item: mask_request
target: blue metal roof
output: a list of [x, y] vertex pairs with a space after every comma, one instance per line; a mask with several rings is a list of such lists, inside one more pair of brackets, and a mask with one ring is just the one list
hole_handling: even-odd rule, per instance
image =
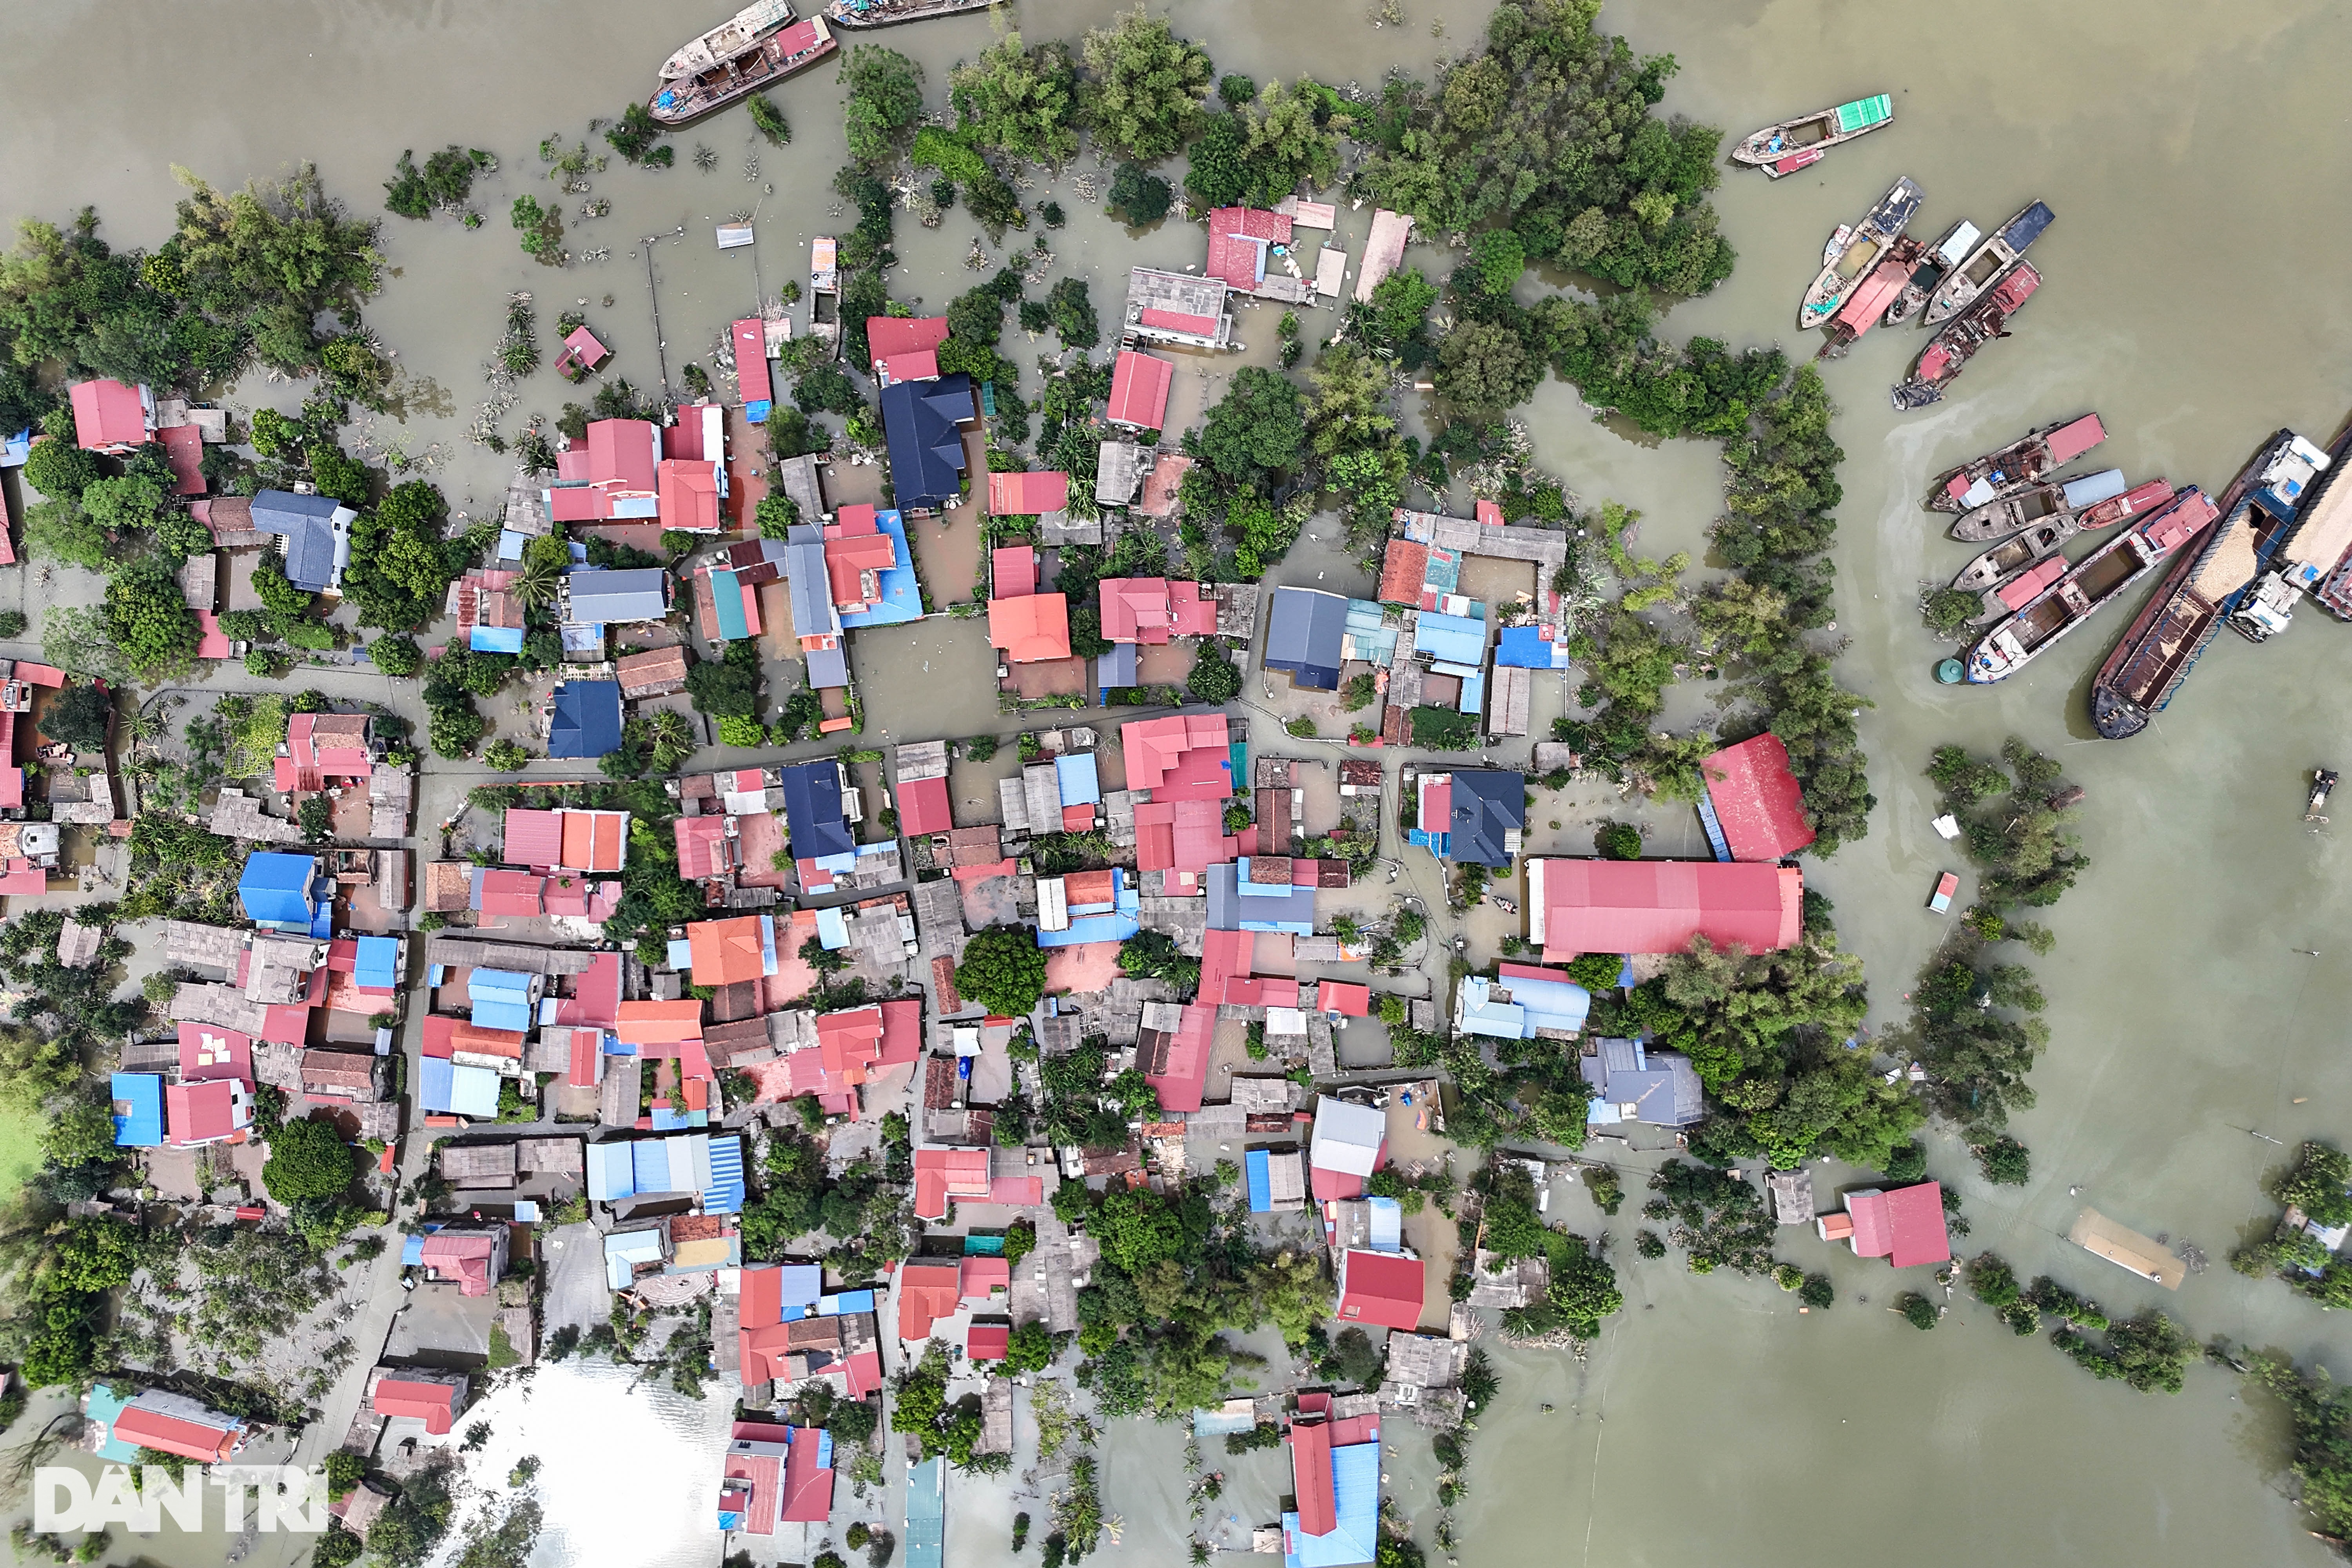
[[1328, 591], [1286, 585], [1276, 588], [1271, 610], [1264, 668], [1289, 671], [1295, 685], [1318, 689], [1336, 689], [1342, 662], [1349, 601]]
[[1091, 752], [1059, 754], [1054, 763], [1060, 798], [1065, 805], [1098, 804], [1101, 798], [1096, 759]]
[[921, 596], [900, 512], [893, 508], [877, 512], [877, 531], [894, 540], [894, 564], [878, 574], [877, 584], [883, 598], [877, 605], [859, 611], [838, 616], [842, 627], [853, 629], [911, 622], [922, 618]]
[[938, 510], [960, 500], [966, 460], [960, 424], [973, 417], [972, 384], [967, 373], [954, 373], [933, 380], [894, 383], [881, 390], [880, 402], [894, 497], [900, 507]]
[[1255, 1214], [1271, 1213], [1269, 1157], [1267, 1150], [1256, 1149], [1245, 1152], [1244, 1168], [1250, 1212]]
[[526, 1003], [492, 995], [474, 999], [468, 1020], [478, 1027], [527, 1034], [532, 1024], [532, 1010]]
[[521, 627], [499, 627], [477, 624], [469, 633], [468, 645], [473, 651], [509, 654], [521, 653], [525, 632]]
[[1499, 634], [1495, 663], [1500, 668], [1549, 668], [1554, 667], [1554, 649], [1565, 647], [1543, 637], [1540, 627], [1534, 626], [1515, 626], [1503, 628]]
[[358, 985], [370, 988], [397, 988], [399, 940], [387, 936], [363, 936], [357, 939], [357, 962], [355, 976]]
[[751, 635], [743, 606], [740, 582], [731, 568], [715, 567], [709, 573], [716, 623], [714, 634], [717, 638], [729, 641], [745, 638]]
[[1509, 862], [1505, 834], [1525, 826], [1525, 783], [1520, 773], [1499, 770], [1457, 770], [1452, 774], [1450, 818], [1446, 826], [1447, 854], [1453, 860], [1499, 868]]
[[855, 846], [845, 816], [839, 764], [833, 761], [822, 761], [784, 767], [780, 770], [791, 851], [795, 858], [815, 859], [830, 855], [853, 853]]
[[254, 531], [284, 537], [283, 574], [293, 585], [317, 594], [333, 587], [350, 556], [348, 525], [357, 515], [329, 497], [268, 489], [252, 497], [250, 514]]
[[1037, 931], [1036, 942], [1041, 949], [1054, 949], [1107, 942], [1121, 942], [1137, 934], [1140, 928], [1139, 919], [1115, 912], [1073, 917], [1066, 929], [1055, 931]]
[[636, 1191], [630, 1146], [627, 1142], [608, 1141], [586, 1145], [586, 1172], [588, 1194], [592, 1200], [608, 1203], [633, 1196]]
[[820, 909], [816, 912], [816, 924], [821, 945], [828, 951], [838, 951], [847, 946], [849, 942], [845, 918], [841, 908], [835, 906]]
[[908, 1475], [905, 1529], [906, 1555], [908, 1568], [942, 1568], [944, 1532], [943, 1458], [931, 1458], [909, 1468]]
[[619, 749], [622, 737], [622, 689], [616, 680], [587, 681], [573, 680], [559, 683], [554, 691], [552, 718], [547, 754], [551, 759], [596, 759]]
[[247, 918], [257, 922], [295, 925], [307, 930], [315, 913], [311, 889], [318, 864], [312, 856], [265, 851], [249, 854], [240, 877], [238, 890]]
[[1454, 616], [1433, 611], [1423, 611], [1418, 616], [1414, 630], [1413, 651], [1431, 654], [1440, 661], [1476, 668], [1484, 663], [1487, 625], [1483, 619]]
[[119, 1147], [150, 1148], [161, 1146], [164, 1141], [163, 1087], [161, 1076], [153, 1074], [116, 1072], [111, 1075], [110, 1093], [116, 1108], [113, 1118], [115, 1144]]
[[1096, 679], [1098, 689], [1106, 690], [1134, 686], [1139, 678], [1137, 644], [1112, 644], [1109, 649], [1096, 658]]

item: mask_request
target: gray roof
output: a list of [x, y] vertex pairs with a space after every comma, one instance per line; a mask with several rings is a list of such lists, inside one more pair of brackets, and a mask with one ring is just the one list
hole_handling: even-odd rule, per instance
[[284, 538], [285, 574], [295, 585], [316, 593], [334, 588], [349, 558], [349, 525], [357, 514], [328, 497], [265, 489], [252, 498], [251, 521], [256, 532], [275, 534]]
[[1525, 785], [1522, 774], [1512, 771], [1457, 770], [1452, 774], [1450, 819], [1447, 827], [1449, 858], [1457, 862], [1469, 862], [1500, 868], [1513, 857], [1505, 834], [1525, 826]]
[[1636, 1041], [1603, 1037], [1598, 1042], [1599, 1055], [1580, 1058], [1580, 1071], [1585, 1081], [1599, 1090], [1599, 1098], [1622, 1106], [1630, 1104], [1637, 1107], [1633, 1119], [1651, 1125], [1675, 1127], [1692, 1125], [1705, 1114], [1701, 1084], [1687, 1058], [1674, 1052], [1644, 1052]]
[[1293, 886], [1275, 894], [1253, 895], [1244, 900], [1237, 892], [1238, 867], [1231, 864], [1206, 868], [1207, 929], [1224, 931], [1241, 931], [1243, 915], [1267, 923], [1295, 922], [1313, 926], [1316, 911], [1316, 888]]
[[824, 636], [838, 629], [819, 530], [811, 524], [793, 528], [793, 540], [786, 545], [784, 558], [794, 634], [801, 637]]
[[625, 570], [574, 569], [566, 576], [571, 624], [610, 624], [661, 620], [669, 613], [665, 586], [668, 573], [658, 567]]
[[776, 468], [776, 488], [796, 503], [803, 524], [815, 524], [824, 510], [818, 460], [813, 454], [780, 461]]
[[1290, 671], [1297, 684], [1321, 689], [1336, 689], [1341, 663], [1348, 599], [1327, 591], [1284, 585], [1275, 591], [1265, 662], [1265, 668]]
[[1118, 643], [1111, 646], [1108, 651], [1097, 656], [1096, 675], [1098, 688], [1106, 689], [1136, 686], [1138, 682], [1138, 647], [1131, 643]]

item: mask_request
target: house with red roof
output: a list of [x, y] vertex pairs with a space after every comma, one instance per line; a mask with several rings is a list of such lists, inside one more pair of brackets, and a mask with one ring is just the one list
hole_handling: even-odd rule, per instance
[[1213, 1045], [1217, 1011], [1215, 1001], [1203, 1000], [1179, 1009], [1173, 1028], [1166, 1026], [1165, 1015], [1171, 1005], [1156, 1003], [1146, 1007], [1152, 1016], [1139, 1033], [1137, 1065], [1153, 1089], [1164, 1112], [1187, 1114], [1202, 1110]]
[[238, 1079], [221, 1078], [168, 1085], [164, 1092], [168, 1143], [174, 1148], [194, 1148], [217, 1143], [246, 1142], [253, 1117], [253, 1090], [249, 1084]]
[[125, 1400], [106, 1384], [98, 1384], [84, 1399], [82, 1406], [91, 1424], [89, 1444], [102, 1458], [135, 1464], [142, 1448], [204, 1464], [227, 1463], [250, 1436], [246, 1421], [213, 1409], [187, 1396], [162, 1389], [142, 1389]]
[[835, 1477], [832, 1436], [826, 1430], [761, 1421], [736, 1421], [723, 1462], [717, 1521], [722, 1531], [740, 1531], [752, 1535], [772, 1536], [778, 1523], [825, 1524], [830, 1519]]
[[472, 1297], [488, 1294], [491, 1285], [506, 1274], [509, 1250], [509, 1229], [504, 1224], [492, 1224], [478, 1228], [449, 1226], [423, 1238], [420, 1262], [429, 1279], [456, 1284], [463, 1296]]
[[1068, 474], [1057, 471], [1027, 471], [1020, 472], [992, 472], [989, 477], [989, 508], [991, 516], [1037, 516], [1066, 510], [1068, 491]]
[[1886, 1257], [1895, 1268], [1943, 1263], [1950, 1259], [1949, 1236], [1939, 1183], [1927, 1182], [1889, 1191], [1868, 1189], [1847, 1194], [1846, 1211], [1851, 1222], [1850, 1240], [1856, 1255], [1866, 1258]]
[[1710, 839], [1721, 841], [1733, 861], [1772, 863], [1797, 853], [1815, 840], [1815, 831], [1805, 812], [1801, 785], [1792, 773], [1786, 744], [1769, 731], [1712, 753], [1700, 763], [1706, 788], [1702, 802], [1703, 816], [1709, 817]]
[[589, 873], [619, 873], [625, 868], [629, 813], [616, 810], [585, 810], [567, 808], [562, 812], [561, 856], [558, 868]]
[[1370, 993], [1367, 984], [1327, 980], [1319, 982], [1317, 996], [1317, 1008], [1326, 1013], [1347, 1017], [1368, 1017], [1370, 1012]]
[[898, 1332], [902, 1341], [928, 1340], [938, 1319], [952, 1316], [960, 1308], [962, 1293], [960, 1260], [952, 1258], [910, 1258], [898, 1269], [897, 1288], [898, 1295]]
[[545, 870], [559, 865], [562, 856], [562, 811], [508, 806], [502, 818], [501, 856], [506, 864]]
[[299, 713], [288, 718], [288, 735], [273, 765], [276, 788], [289, 793], [320, 791], [329, 778], [351, 779], [370, 777], [383, 748], [372, 739], [372, 717], [365, 714]]
[[1409, 1253], [1351, 1248], [1341, 1254], [1338, 1269], [1338, 1306], [1334, 1316], [1341, 1322], [1410, 1331], [1417, 1327], [1423, 1308], [1426, 1271], [1422, 1261]]
[[724, 920], [693, 921], [687, 926], [693, 984], [698, 986], [716, 986], [760, 979], [778, 973], [780, 963], [774, 916], [748, 915]]
[[583, 323], [565, 336], [562, 342], [562, 351], [553, 368], [567, 380], [576, 383], [609, 358], [610, 351]]
[[1040, 561], [1035, 548], [1024, 543], [995, 547], [991, 552], [990, 588], [992, 599], [1009, 599], [1034, 595], [1042, 584]]
[[1171, 892], [1189, 895], [1201, 889], [1201, 878], [1210, 866], [1232, 863], [1239, 856], [1239, 838], [1224, 831], [1223, 805], [1215, 799], [1180, 798], [1167, 801], [1147, 801], [1134, 807], [1139, 871], [1162, 871], [1170, 874]]
[[1131, 267], [1122, 318], [1123, 338], [1179, 343], [1196, 348], [1221, 349], [1231, 346], [1234, 325], [1228, 300], [1229, 287], [1222, 278]]
[[1294, 225], [1289, 217], [1265, 210], [1240, 207], [1213, 209], [1208, 216], [1209, 243], [1203, 271], [1207, 276], [1223, 280], [1230, 289], [1245, 293], [1258, 293], [1265, 285], [1273, 247], [1291, 244]]
[[74, 383], [68, 392], [75, 420], [77, 444], [84, 449], [115, 455], [125, 454], [155, 438], [158, 414], [152, 391], [144, 384], [129, 385], [108, 378]]
[[788, 1098], [814, 1094], [827, 1114], [856, 1115], [859, 1107], [859, 1089], [902, 1068], [911, 1068], [922, 1049], [921, 999], [910, 996], [822, 1015], [815, 1019], [816, 1044], [792, 1050], [785, 1058]]
[[944, 742], [933, 742], [898, 746], [893, 763], [898, 781], [894, 801], [900, 831], [911, 838], [953, 832], [948, 771], [950, 758]]
[[1313, 1194], [1318, 1200], [1333, 1201], [1361, 1195], [1368, 1179], [1386, 1160], [1386, 1116], [1381, 1110], [1325, 1095], [1318, 1099], [1308, 1152]]
[[1097, 583], [1102, 636], [1110, 642], [1164, 646], [1175, 636], [1213, 636], [1217, 628], [1217, 604], [1213, 596], [1204, 597], [1197, 582], [1171, 582], [1163, 578], [1102, 579]]
[[611, 419], [590, 423], [583, 438], [572, 442], [558, 457], [558, 478], [545, 495], [551, 516], [557, 522], [656, 519], [660, 514], [658, 469], [663, 459], [662, 435], [649, 420]]
[[1703, 936], [1719, 949], [1736, 945], [1751, 953], [1794, 946], [1801, 935], [1802, 872], [1797, 868], [1752, 863], [1531, 858], [1526, 861], [1530, 935], [1547, 963], [1560, 963], [1588, 952], [1638, 954], [1683, 952], [1694, 936]]
[[742, 866], [740, 841], [733, 816], [677, 816], [672, 820], [679, 878], [691, 883], [728, 879]]
[[882, 1385], [875, 1291], [868, 1289], [825, 1295], [820, 1265], [788, 1263], [747, 1266], [740, 1270], [737, 1351], [741, 1382], [747, 1390], [773, 1384], [779, 1392], [810, 1381], [824, 1381], [845, 1398], [861, 1400]]
[[1121, 747], [1129, 789], [1149, 791], [1153, 803], [1184, 799], [1224, 800], [1234, 793], [1228, 720], [1223, 712], [1202, 712], [1130, 721], [1121, 726]]
[[429, 1436], [446, 1436], [453, 1430], [455, 1417], [467, 1405], [469, 1384], [467, 1376], [460, 1373], [429, 1368], [379, 1365], [371, 1372], [369, 1389], [370, 1411], [382, 1417], [419, 1419]]
[[1071, 653], [1066, 595], [1057, 593], [1028, 595], [1009, 599], [992, 599], [989, 605], [989, 641], [1012, 663], [1033, 663], [1068, 658]]
[[1123, 350], [1117, 357], [1107, 415], [1110, 423], [1154, 432], [1162, 429], [1174, 369], [1171, 362], [1134, 350]]
[[946, 317], [917, 318], [879, 316], [867, 318], [867, 331], [871, 372], [881, 384], [917, 379], [934, 379], [940, 374], [935, 353], [950, 334]]

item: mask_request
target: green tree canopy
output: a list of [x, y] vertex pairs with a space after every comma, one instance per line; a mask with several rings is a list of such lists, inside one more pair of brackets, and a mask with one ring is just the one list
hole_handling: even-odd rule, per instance
[[1150, 16], [1142, 5], [1121, 15], [1111, 27], [1089, 29], [1081, 50], [1090, 76], [1080, 87], [1080, 106], [1097, 139], [1115, 155], [1143, 163], [1154, 163], [1178, 152], [1194, 131], [1213, 75], [1210, 58], [1199, 43], [1174, 37], [1167, 18]]
[[849, 151], [859, 163], [871, 165], [886, 163], [905, 144], [923, 110], [923, 73], [920, 67], [902, 54], [879, 46], [858, 45], [849, 50], [840, 74], [845, 94], [844, 122]]
[[1036, 945], [1033, 930], [1024, 926], [997, 926], [979, 932], [967, 942], [962, 961], [956, 967], [956, 986], [961, 994], [985, 1006], [992, 1014], [1016, 1018], [1029, 1015], [1043, 996], [1046, 965], [1045, 954]]
[[128, 563], [110, 580], [103, 607], [109, 634], [131, 672], [143, 679], [182, 671], [193, 661], [202, 631], [173, 575], [153, 558]]
[[286, 1123], [269, 1139], [269, 1153], [263, 1171], [264, 1183], [273, 1196], [289, 1205], [306, 1199], [328, 1199], [339, 1196], [349, 1188], [355, 1175], [354, 1155], [330, 1121], [308, 1119]]
[[1061, 163], [1076, 155], [1076, 73], [1067, 46], [1055, 40], [1024, 50], [1020, 33], [1012, 31], [984, 51], [975, 64], [957, 67], [950, 74], [950, 99], [963, 132], [976, 143], [1026, 161]]
[[411, 480], [394, 487], [371, 513], [362, 513], [351, 528], [351, 555], [341, 583], [343, 596], [359, 610], [359, 625], [397, 631], [415, 628], [441, 615], [449, 584], [463, 564], [457, 549], [444, 542], [441, 535], [447, 502], [437, 487], [425, 480]]
[[1306, 428], [1297, 388], [1278, 373], [1260, 366], [1236, 370], [1223, 397], [1210, 410], [1199, 439], [1202, 457], [1218, 476], [1235, 484], [1258, 482], [1267, 476], [1286, 472], [1297, 464], [1305, 444]]

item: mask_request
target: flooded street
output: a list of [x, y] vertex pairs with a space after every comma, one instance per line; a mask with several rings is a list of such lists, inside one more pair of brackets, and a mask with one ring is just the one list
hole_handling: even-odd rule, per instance
[[[1740, 261], [1727, 284], [1664, 318], [1664, 335], [1781, 343], [1826, 235], [1907, 174], [1927, 193], [1915, 230], [1997, 225], [2037, 196], [2059, 215], [2032, 254], [2045, 288], [1935, 408], [1897, 416], [1885, 396], [1925, 338], [1887, 330], [1825, 368], [1844, 451], [1836, 605], [1878, 805], [1867, 837], [1807, 870], [1872, 979], [1872, 1028], [1888, 1026], [1945, 926], [1923, 907], [1939, 872], [1965, 863], [1930, 830], [1929, 750], [2023, 735], [2088, 789], [2081, 832], [2093, 868], [2047, 922], [2051, 1042], [2013, 1131], [2033, 1151], [2032, 1184], [1992, 1190], [1949, 1135], [1929, 1138], [1931, 1173], [1961, 1190], [1979, 1248], [2094, 1297], [2115, 1316], [2158, 1304], [2189, 1329], [2352, 1370], [2352, 1322], [2225, 1265], [2267, 1203], [2256, 1183], [2302, 1136], [2352, 1137], [2340, 1020], [2352, 1014], [2352, 846], [2299, 820], [2307, 771], [2352, 762], [2352, 631], [2310, 605], [2268, 647], [2221, 637], [2168, 712], [2133, 742], [2092, 741], [2087, 682], [2149, 588], [1998, 688], [1938, 688], [1916, 595], [1969, 557], [1918, 504], [1929, 475], [2053, 419], [2095, 407], [2111, 433], [2096, 464], [2217, 490], [2279, 426], [2324, 442], [2352, 407], [2351, 153], [2336, 64], [2352, 51], [2352, 13], [2315, 1], [1937, 5], [1686, 0], [1608, 8], [1602, 25], [1681, 63], [1664, 106], [1730, 132], [1871, 91], [1894, 93], [1898, 122], [1780, 183], [1729, 173], [1713, 199]], [[2282, 1495], [2286, 1426], [2277, 1407], [2201, 1365], [2176, 1398], [2097, 1383], [1969, 1303], [1922, 1335], [1884, 1310], [1899, 1289], [1929, 1288], [1790, 1228], [1780, 1256], [1835, 1279], [1836, 1307], [1806, 1316], [1768, 1282], [1636, 1260], [1640, 1177], [1613, 1221], [1563, 1182], [1548, 1217], [1609, 1237], [1627, 1302], [1584, 1362], [1487, 1343], [1504, 1386], [1479, 1423], [1457, 1529], [1465, 1565], [1978, 1563], [2326, 1563]], [[504, 214], [516, 195], [541, 194], [541, 137], [570, 144], [649, 87], [656, 64], [724, 4], [156, 4], [17, 6], [0, 52], [8, 212], [62, 221], [93, 203], [117, 246], [152, 245], [168, 232], [175, 162], [225, 187], [310, 159], [353, 209], [373, 215], [402, 147], [484, 146], [504, 167], [475, 189], [482, 229], [382, 216], [390, 281], [366, 314], [408, 376], [405, 418], [375, 420], [373, 452], [403, 451], [477, 516], [503, 494], [509, 464], [467, 440], [511, 290], [535, 293], [543, 334], [576, 300], [632, 384], [653, 390], [807, 263], [809, 236], [846, 226], [828, 182], [845, 158], [831, 66], [777, 92], [794, 141], [770, 148], [737, 110], [677, 135], [677, 168], [595, 174], [611, 216], [567, 225], [566, 246], [611, 257], [556, 271], [520, 255]], [[552, 1367], [488, 1402], [493, 1481], [523, 1452], [541, 1458], [544, 1568], [709, 1563], [724, 1393], [695, 1407], [601, 1365]], [[1404, 26], [1373, 28], [1357, 4], [1266, 8], [1181, 0], [1171, 15], [1227, 70], [1364, 83], [1471, 47], [1486, 8], [1407, 0]], [[1701, 550], [1721, 495], [1715, 446], [1629, 442], [1552, 379], [1517, 415], [1580, 502], [1638, 508], [1641, 554]], [[868, 744], [999, 731], [984, 621], [940, 618], [856, 637]], [[1104, 1507], [1126, 1524], [1102, 1562], [1168, 1564], [1190, 1524], [1176, 1430], [1123, 1423], [1102, 1445]], [[1071, 212], [1049, 244], [1111, 321], [1129, 264], [1197, 262], [1201, 231], [1171, 223], [1133, 237], [1073, 193], [1093, 153], [1047, 194]], [[2214, 1264], [2168, 1296], [2063, 1239], [2087, 1203], [2129, 1226], [2200, 1245]], [[900, 217], [893, 296], [934, 310], [982, 276], [962, 269], [976, 227], [960, 207], [934, 232]], [[1013, 1563], [998, 1503], [974, 1498], [1001, 1481], [950, 1481], [949, 1558], [961, 1568]], [[969, 16], [880, 35], [927, 66], [931, 109], [944, 107], [947, 67], [986, 46], [991, 19]], [[1274, 317], [1241, 314], [1246, 354], [1181, 362], [1175, 406], [1204, 406], [1238, 364], [1274, 363]], [[1435, 1511], [1427, 1435], [1391, 1426], [1389, 1491], [1411, 1517]], [[1601, 801], [1538, 799], [1528, 851], [1588, 855]], [[1267, 580], [1371, 591], [1324, 528]], [[1226, 1460], [1242, 1523], [1267, 1521], [1288, 1481], [1273, 1455]], [[1074, 37], [1114, 7], [1071, 2], [1013, 7], [1026, 38]], [[972, 543], [922, 540], [935, 604], [970, 597]], [[1692, 812], [1646, 811], [1651, 854], [1704, 853]], [[542, 368], [501, 426], [579, 396]], [[750, 211], [760, 243], [720, 254], [711, 225]], [[1013, 763], [955, 771], [959, 811]], [[1341, 206], [1338, 243], [1360, 258], [1370, 212]], [[247, 384], [228, 401], [293, 407], [300, 389]], [[1536, 729], [1561, 710], [1564, 682], [1538, 679]], [[1708, 687], [1672, 694], [1677, 721], [1708, 713]], [[1437, 878], [1416, 851], [1409, 879], [1434, 897]], [[1447, 253], [1420, 245], [1409, 258], [1439, 275]], [[1338, 318], [1305, 313], [1311, 345]]]

